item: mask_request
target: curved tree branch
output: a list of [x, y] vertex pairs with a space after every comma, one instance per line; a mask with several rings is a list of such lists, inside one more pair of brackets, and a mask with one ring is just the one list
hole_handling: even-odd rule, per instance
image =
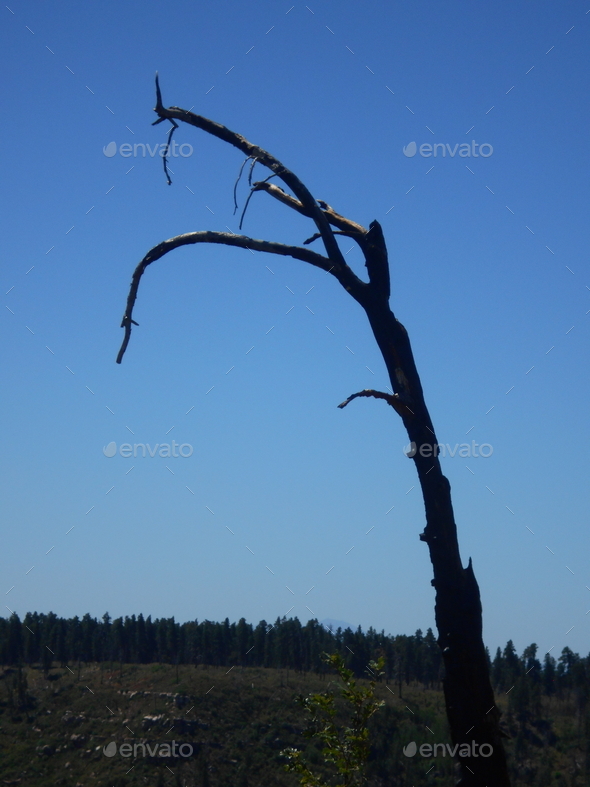
[[201, 231], [179, 235], [164, 241], [151, 249], [145, 256], [134, 271], [127, 300], [126, 308], [121, 325], [125, 330], [124, 338], [117, 357], [117, 363], [121, 363], [129, 341], [133, 324], [138, 325], [133, 319], [133, 311], [141, 279], [148, 265], [158, 260], [171, 251], [182, 246], [207, 243], [239, 247], [244, 249], [288, 256], [301, 260], [332, 274], [353, 297], [361, 303], [364, 299], [364, 294], [368, 285], [360, 280], [346, 265], [341, 266], [330, 259], [308, 249], [279, 243], [251, 238], [247, 236], [211, 231]]
[[364, 389], [364, 390], [349, 396], [345, 401], [338, 405], [338, 408], [342, 409], [355, 399], [361, 397], [371, 397], [384, 400], [395, 409], [398, 414], [403, 417], [407, 417], [408, 413], [414, 415], [413, 411], [401, 400], [399, 396], [395, 394], [393, 395], [371, 389]]

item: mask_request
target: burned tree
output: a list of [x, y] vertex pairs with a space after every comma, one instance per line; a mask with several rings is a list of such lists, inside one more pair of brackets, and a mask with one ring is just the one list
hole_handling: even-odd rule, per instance
[[[435, 430], [429, 415], [407, 332], [390, 309], [390, 276], [386, 244], [380, 223], [373, 221], [367, 228], [341, 215], [325, 202], [315, 199], [300, 179], [271, 154], [220, 124], [178, 107], [164, 107], [156, 76], [156, 123], [171, 121], [168, 144], [180, 121], [202, 130], [240, 150], [251, 164], [249, 200], [255, 192], [262, 192], [315, 223], [316, 232], [299, 247], [235, 234], [212, 231], [191, 232], [165, 240], [150, 250], [134, 271], [122, 324], [125, 334], [117, 359], [120, 364], [128, 345], [133, 325], [133, 311], [141, 279], [147, 267], [177, 247], [202, 243], [223, 245], [295, 258], [331, 274], [364, 310], [385, 363], [394, 394], [366, 390], [353, 394], [338, 406], [342, 408], [359, 396], [383, 399], [401, 418], [410, 440], [415, 446], [412, 457], [418, 474], [425, 507], [426, 525], [419, 538], [427, 544], [433, 568], [432, 584], [436, 593], [435, 611], [438, 639], [445, 666], [444, 689], [447, 716], [456, 752], [462, 787], [508, 787], [509, 780], [499, 723], [500, 713], [495, 704], [482, 635], [482, 610], [479, 590], [470, 559], [466, 569], [462, 565], [451, 498], [450, 485], [440, 466]], [[361, 280], [346, 263], [337, 242], [336, 235], [346, 235], [357, 243], [365, 259], [368, 281]], [[253, 163], [263, 164], [271, 173], [266, 179], [252, 182]], [[308, 246], [321, 239], [326, 254], [313, 251]], [[272, 178], [281, 181], [288, 191], [272, 182]], [[164, 169], [169, 183], [167, 160], [164, 155]], [[473, 740], [482, 756], [474, 755]]]

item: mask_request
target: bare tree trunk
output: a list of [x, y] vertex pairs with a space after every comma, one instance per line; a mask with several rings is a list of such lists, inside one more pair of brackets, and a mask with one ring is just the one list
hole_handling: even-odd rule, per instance
[[[383, 278], [377, 296], [363, 305], [386, 365], [393, 390], [405, 408], [398, 408], [412, 445], [413, 456], [423, 495], [426, 515], [426, 527], [420, 537], [428, 545], [434, 576], [431, 582], [436, 591], [435, 616], [445, 668], [444, 689], [446, 708], [453, 743], [464, 749], [465, 755], [459, 754], [462, 787], [504, 787], [509, 781], [499, 722], [500, 713], [496, 707], [489, 677], [488, 663], [482, 636], [482, 611], [479, 589], [470, 560], [467, 568], [462, 568], [449, 482], [443, 474], [438, 457], [437, 439], [426, 405], [408, 336], [404, 327], [395, 317], [388, 306], [389, 292], [388, 280]], [[385, 242], [379, 226], [374, 221], [371, 227], [373, 244], [379, 248], [378, 265], [387, 266]], [[480, 754], [482, 744], [485, 756]]]
[[[387, 368], [393, 395], [371, 390], [358, 392], [340, 404], [341, 408], [357, 397], [372, 397], [385, 400], [401, 417], [413, 447], [413, 456], [423, 495], [427, 525], [420, 537], [428, 545], [434, 576], [432, 581], [436, 594], [435, 611], [438, 639], [445, 665], [444, 691], [447, 715], [460, 772], [460, 787], [509, 787], [509, 779], [499, 723], [500, 711], [496, 708], [482, 635], [482, 610], [479, 591], [470, 560], [467, 568], [462, 567], [449, 483], [443, 474], [438, 457], [438, 443], [428, 411], [407, 333], [389, 307], [390, 279], [386, 245], [380, 225], [374, 220], [368, 229], [340, 215], [324, 202], [315, 199], [297, 176], [270, 154], [224, 126], [178, 107], [164, 108], [156, 77], [158, 123], [168, 119], [172, 124], [167, 143], [178, 126], [176, 120], [192, 125], [232, 145], [244, 153], [251, 162], [249, 182], [251, 189], [244, 211], [254, 192], [261, 191], [313, 221], [319, 231], [303, 243], [304, 247], [321, 238], [327, 257], [300, 246], [290, 246], [235, 234], [208, 231], [192, 232], [169, 239], [150, 250], [134, 271], [122, 325], [125, 335], [117, 360], [120, 364], [127, 347], [134, 322], [133, 311], [141, 278], [149, 265], [180, 246], [204, 243], [213, 243], [293, 257], [330, 273], [364, 309]], [[346, 263], [335, 238], [337, 234], [353, 238], [364, 254], [369, 281], [360, 280]], [[251, 182], [251, 173], [257, 161], [273, 173], [263, 181]], [[292, 191], [292, 195], [268, 181], [276, 176]], [[164, 168], [169, 182], [167, 159], [164, 155]]]

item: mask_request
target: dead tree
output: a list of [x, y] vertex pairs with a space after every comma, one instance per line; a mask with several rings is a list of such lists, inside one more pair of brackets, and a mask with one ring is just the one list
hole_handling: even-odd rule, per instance
[[[156, 75], [156, 124], [169, 120], [172, 124], [167, 144], [180, 122], [191, 125], [235, 147], [246, 156], [244, 163], [251, 162], [249, 200], [255, 192], [262, 192], [315, 223], [316, 232], [299, 247], [235, 234], [212, 231], [191, 232], [165, 240], [150, 250], [134, 271], [122, 324], [125, 334], [117, 359], [120, 364], [134, 326], [133, 311], [141, 279], [147, 267], [174, 249], [192, 244], [218, 244], [291, 257], [303, 261], [331, 274], [364, 310], [384, 360], [394, 395], [373, 390], [364, 390], [351, 396], [338, 406], [342, 408], [357, 397], [372, 397], [384, 400], [401, 418], [410, 440], [415, 446], [413, 457], [424, 500], [426, 525], [419, 538], [428, 545], [434, 576], [432, 583], [436, 591], [435, 612], [438, 640], [445, 666], [444, 689], [446, 710], [460, 775], [458, 784], [464, 787], [509, 787], [509, 780], [499, 721], [501, 713], [495, 704], [482, 635], [482, 610], [479, 590], [470, 561], [465, 569], [461, 561], [449, 482], [443, 474], [438, 457], [438, 442], [425, 400], [407, 332], [390, 309], [390, 276], [386, 244], [380, 223], [373, 221], [367, 228], [339, 214], [325, 202], [315, 199], [300, 179], [272, 155], [226, 127], [204, 117], [174, 106], [165, 109]], [[357, 243], [365, 259], [368, 281], [360, 279], [346, 263], [337, 242], [336, 235], [348, 236]], [[270, 170], [269, 178], [252, 183], [251, 171], [255, 162]], [[318, 239], [322, 241], [326, 254], [313, 251], [307, 246]], [[268, 181], [274, 178], [283, 183], [287, 190]], [[169, 183], [167, 159], [164, 155], [164, 169]]]

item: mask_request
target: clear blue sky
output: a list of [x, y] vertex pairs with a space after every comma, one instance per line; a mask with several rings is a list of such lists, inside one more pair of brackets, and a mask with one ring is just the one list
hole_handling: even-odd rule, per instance
[[[388, 385], [384, 367], [362, 312], [332, 278], [299, 262], [219, 247], [178, 250], [148, 270], [142, 284], [132, 340], [122, 367], [114, 364], [122, 333], [119, 326], [132, 270], [151, 245], [184, 231], [237, 228], [231, 191], [243, 156], [189, 126], [178, 129], [176, 141], [194, 146], [192, 156], [171, 160], [174, 184], [166, 185], [159, 156], [120, 156], [120, 144], [161, 144], [167, 123], [152, 128], [155, 70], [160, 72], [164, 101], [214, 118], [271, 151], [304, 180], [315, 195], [366, 226], [374, 218], [382, 222], [390, 253], [393, 310], [408, 328], [439, 440], [452, 446], [473, 440], [493, 446], [493, 456], [442, 459], [452, 488], [464, 562], [471, 556], [483, 596], [485, 642], [492, 648], [512, 637], [519, 650], [534, 640], [542, 651], [590, 650], [589, 397], [590, 246], [588, 117], [590, 16], [587, 2], [401, 3], [314, 0], [309, 6], [284, 2], [47, 3], [13, 0], [1, 12], [4, 103], [2, 205], [3, 367], [7, 382], [2, 413], [3, 546], [0, 557], [4, 603], [21, 615], [32, 609], [66, 616], [139, 613], [188, 619], [273, 620], [281, 614], [336, 619], [401, 634], [434, 626], [431, 566], [421, 533], [424, 512], [413, 464], [402, 453], [407, 440], [397, 415], [382, 402], [361, 400], [340, 411], [336, 405], [355, 390]], [[257, 193], [247, 212], [245, 234], [298, 244], [314, 232], [309, 222]], [[161, 444], [173, 440], [193, 446], [191, 457], [104, 457], [102, 448], [111, 442]], [[420, 145], [491, 145], [492, 156], [421, 156]], [[346, 259], [362, 275], [361, 254], [353, 248]], [[113, 141], [118, 153], [107, 158], [102, 149]], [[402, 152], [413, 141], [419, 150], [412, 158]]]

